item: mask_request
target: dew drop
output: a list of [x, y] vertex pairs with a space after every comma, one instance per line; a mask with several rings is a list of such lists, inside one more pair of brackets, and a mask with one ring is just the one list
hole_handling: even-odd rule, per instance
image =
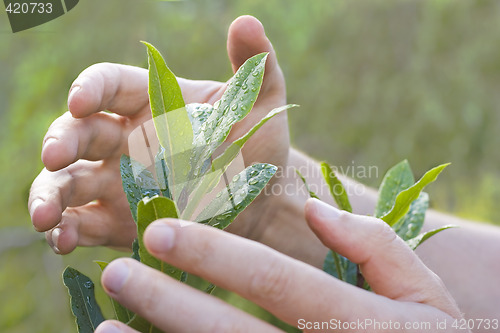
[[238, 174], [233, 177], [233, 182], [237, 182], [240, 178], [240, 175]]
[[252, 194], [256, 194], [258, 191], [259, 190], [253, 187], [252, 186], [249, 190], [249, 193]]
[[194, 112], [193, 112], [192, 116], [195, 118], [198, 118], [203, 112], [199, 110], [198, 110]]
[[238, 105], [237, 104], [233, 104], [231, 108], [232, 111], [235, 111], [238, 107]]
[[85, 288], [90, 289], [92, 288], [93, 284], [91, 281], [86, 281], [84, 284]]
[[248, 181], [248, 184], [253, 185], [257, 184], [259, 182], [257, 178], [255, 177], [251, 179]]

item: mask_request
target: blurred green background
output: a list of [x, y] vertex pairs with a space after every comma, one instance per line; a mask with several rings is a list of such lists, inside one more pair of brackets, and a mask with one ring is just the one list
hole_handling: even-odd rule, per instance
[[[110, 260], [123, 254], [104, 249], [78, 249], [71, 255], [60, 257], [51, 252], [41, 236], [33, 231], [26, 208], [27, 194], [31, 182], [42, 167], [39, 156], [43, 136], [50, 123], [64, 111], [69, 86], [79, 73], [91, 64], [104, 61], [124, 63], [146, 67], [145, 49], [139, 40], [147, 40], [159, 48], [177, 75], [190, 78], [225, 80], [232, 74], [225, 51], [226, 30], [231, 21], [241, 14], [253, 14], [264, 23], [268, 35], [276, 48], [281, 65], [287, 78], [289, 102], [300, 104], [301, 108], [289, 113], [293, 144], [309, 154], [344, 168], [352, 165], [379, 166], [379, 176], [361, 180], [376, 187], [386, 169], [404, 158], [408, 158], [417, 176], [432, 166], [449, 161], [453, 164], [429, 191], [433, 207], [465, 217], [500, 224], [500, 211], [496, 203], [500, 200], [500, 136], [500, 93], [500, 1], [468, 1], [437, 0], [417, 1], [361, 0], [357, 1], [221, 0], [166, 2], [148, 0], [83, 0], [66, 15], [37, 28], [15, 34], [11, 33], [5, 12], [0, 14], [0, 206], [0, 332], [75, 332], [75, 327], [69, 310], [67, 293], [61, 282], [62, 271], [68, 263], [88, 274], [97, 282], [100, 273], [92, 259]], [[267, 314], [233, 295], [227, 296], [234, 302], [267, 318]], [[109, 315], [109, 304], [100, 290], [97, 297]]]

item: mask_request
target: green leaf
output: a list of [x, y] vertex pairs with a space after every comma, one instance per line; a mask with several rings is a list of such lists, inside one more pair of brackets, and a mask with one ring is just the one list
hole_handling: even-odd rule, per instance
[[[134, 315], [134, 313], [130, 311], [114, 299], [110, 297], [109, 297], [112, 304], [116, 319], [124, 323], [126, 323], [130, 321]], [[102, 272], [108, 264], [107, 262], [101, 261], [94, 261], [94, 262], [99, 265], [99, 266]]]
[[173, 197], [176, 201], [182, 190], [182, 185], [186, 180], [188, 175], [190, 164], [190, 158], [193, 146], [193, 131], [190, 119], [186, 110], [180, 87], [174, 74], [169, 69], [160, 53], [150, 43], [142, 42], [147, 46], [148, 52], [149, 74], [149, 86], [148, 90], [153, 119], [160, 145], [165, 149], [165, 160], [170, 174], [168, 178], [168, 186]]
[[325, 258], [324, 263], [323, 270], [327, 273], [341, 280], [353, 285], [357, 285], [357, 264], [353, 263], [345, 257], [339, 255], [330, 250]]
[[127, 198], [134, 221], [137, 221], [137, 205], [142, 196], [141, 190], [136, 184], [131, 164], [130, 158], [126, 155], [122, 155], [120, 161], [120, 168], [122, 183], [123, 188]]
[[276, 172], [277, 167], [269, 164], [255, 164], [248, 167], [238, 174], [234, 176], [231, 182], [221, 191], [217, 195], [205, 208], [197, 217], [195, 221], [222, 229], [226, 228], [236, 217], [240, 213], [256, 198]]
[[429, 197], [427, 193], [421, 192], [418, 198], [414, 201], [413, 201], [407, 214], [398, 222], [392, 227], [398, 235], [404, 240], [412, 238], [418, 235], [421, 230], [424, 223], [426, 210], [428, 209], [429, 203]]
[[149, 85], [148, 90], [150, 98], [152, 114], [153, 118], [160, 116], [170, 111], [185, 107], [185, 104], [182, 95], [181, 89], [175, 76], [167, 66], [165, 61], [158, 50], [151, 44], [143, 41], [142, 43], [147, 47], [149, 70]]
[[175, 203], [170, 199], [163, 197], [155, 197], [151, 199], [146, 198], [140, 201], [138, 205], [138, 218], [137, 229], [139, 248], [139, 254], [141, 262], [151, 267], [161, 271], [178, 280], [181, 278], [182, 271], [158, 259], [150, 254], [145, 247], [143, 240], [143, 235], [147, 226], [156, 220], [163, 218], [178, 218], [178, 212]]
[[459, 226], [453, 225], [446, 225], [446, 226], [423, 233], [411, 239], [406, 240], [406, 244], [413, 250], [414, 250], [420, 245], [428, 239], [438, 233], [444, 230], [452, 228], [456, 228]]
[[158, 195], [163, 195], [168, 194], [168, 189], [161, 189], [154, 177], [149, 170], [147, 170], [145, 166], [125, 155], [122, 155], [120, 161], [120, 169], [122, 181], [122, 185], [127, 198], [134, 221], [137, 221], [137, 206], [139, 201], [144, 197], [152, 197]]
[[132, 249], [133, 253], [131, 257], [136, 260], [140, 262], [141, 260], [140, 261], [139, 249], [139, 245], [138, 238], [135, 238], [132, 244]]
[[305, 187], [308, 192], [310, 197], [313, 198], [320, 199], [316, 194], [315, 192], [311, 191], [305, 178], [297, 168], [296, 171], [297, 174], [300, 178], [304, 184]]
[[186, 105], [186, 110], [188, 114], [192, 126], [193, 132], [194, 137], [196, 137], [200, 134], [202, 126], [208, 119], [212, 113], [213, 113], [214, 109], [212, 105], [207, 103], [199, 104], [201, 103], [191, 103]]
[[94, 332], [97, 327], [104, 319], [99, 306], [95, 300], [94, 287], [94, 283], [86, 276], [75, 269], [68, 266], [63, 273], [63, 283], [68, 289], [70, 295], [72, 312], [76, 318], [76, 322], [79, 333], [87, 333]]
[[348, 198], [347, 193], [342, 183], [337, 177], [331, 168], [330, 165], [325, 162], [321, 162], [321, 168], [323, 176], [326, 182], [329, 187], [330, 192], [335, 201], [341, 210], [346, 210], [344, 211], [352, 212], [352, 208]]
[[233, 125], [244, 118], [251, 110], [257, 98], [263, 79], [267, 53], [262, 53], [249, 58], [237, 71], [233, 77], [229, 80], [227, 88], [220, 99], [214, 106], [213, 111], [203, 124], [198, 135], [194, 138], [195, 153], [192, 157], [193, 167], [193, 174], [196, 176], [202, 173], [203, 166], [213, 153], [226, 139]]
[[131, 321], [128, 322], [127, 325], [132, 328], [140, 332], [147, 333], [160, 333], [164, 332], [153, 325], [148, 321], [142, 317], [141, 317], [136, 314], [135, 314]]
[[299, 106], [294, 104], [291, 104], [279, 107], [272, 110], [263, 118], [255, 125], [244, 135], [230, 144], [228, 148], [219, 156], [215, 158], [212, 164], [212, 170], [225, 169], [238, 154], [243, 146], [253, 135], [260, 128], [268, 121], [278, 114], [288, 109]]
[[217, 287], [213, 284], [209, 284], [209, 285], [205, 290], [206, 293], [210, 294], [214, 293], [213, 292], [216, 288]]
[[401, 191], [405, 190], [414, 184], [414, 178], [409, 164], [407, 160], [404, 160], [387, 171], [380, 186], [378, 200], [375, 210], [374, 217], [380, 218], [389, 212], [394, 205], [397, 196]]
[[396, 198], [395, 203], [391, 211], [381, 218], [383, 220], [391, 226], [392, 226], [402, 218], [409, 210], [411, 203], [416, 199], [417, 199], [424, 187], [430, 183], [436, 180], [438, 176], [445, 167], [449, 165], [449, 163], [447, 163], [434, 168], [428, 171], [419, 181], [409, 188], [399, 193]]
[[213, 161], [210, 172], [204, 175], [197, 183], [197, 187], [193, 190], [186, 208], [182, 213], [182, 218], [186, 219], [190, 219], [193, 213], [205, 194], [210, 192], [218, 183], [222, 175], [226, 170], [228, 166], [234, 159], [236, 157], [243, 146], [258, 129], [274, 116], [283, 111], [297, 105], [287, 105], [272, 110], [251, 129], [246, 134], [235, 141], [218, 157]]

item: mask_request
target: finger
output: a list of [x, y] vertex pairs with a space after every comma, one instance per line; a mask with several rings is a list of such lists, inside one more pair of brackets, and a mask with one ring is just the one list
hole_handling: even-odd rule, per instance
[[99, 325], [95, 331], [95, 333], [138, 333], [140, 332], [135, 330], [123, 323], [115, 320], [106, 320]]
[[51, 172], [45, 169], [41, 172], [32, 184], [28, 205], [32, 221], [36, 230], [41, 231], [45, 231], [52, 228], [60, 221], [62, 213], [67, 207], [81, 206], [97, 199], [112, 200], [123, 195], [123, 189], [118, 185], [121, 181], [118, 174], [111, 163], [85, 161], [81, 160], [64, 169], [55, 172]]
[[119, 64], [105, 63], [100, 63], [89, 67], [81, 73], [73, 83], [70, 89], [68, 100], [68, 106], [70, 111], [75, 117], [80, 118], [88, 116], [99, 111], [108, 110], [118, 114], [131, 117], [136, 115], [147, 106], [149, 102], [147, 93], [148, 79], [147, 70], [141, 68]]
[[126, 151], [127, 143], [128, 128], [124, 128], [123, 122], [113, 115], [105, 113], [101, 113], [95, 114], [84, 119], [74, 119], [68, 111], [53, 122], [44, 138], [42, 149], [42, 160], [47, 169], [52, 171], [60, 169], [69, 165], [79, 159], [96, 160], [117, 156]]
[[[391, 308], [388, 299], [344, 283], [313, 267], [284, 255], [261, 244], [210, 227], [197, 224], [181, 227], [178, 220], [167, 219], [155, 222], [148, 227], [144, 236], [146, 246], [151, 253], [160, 259], [190, 273], [200, 276], [225, 289], [233, 291], [263, 307], [289, 324], [296, 325], [299, 319], [306, 319], [312, 321], [321, 321], [333, 318], [345, 319], [351, 317], [353, 307], [361, 317], [372, 314], [371, 304], [377, 304]], [[391, 313], [399, 313], [395, 308]]]
[[279, 332], [279, 330], [266, 323], [254, 318], [240, 310], [232, 307], [216, 298], [179, 282], [160, 272], [144, 265], [132, 259], [118, 259], [109, 264], [103, 272], [101, 280], [103, 286], [108, 294], [129, 309], [143, 317], [160, 329], [170, 332]]
[[234, 72], [249, 58], [259, 53], [266, 52], [270, 52], [266, 64], [265, 75], [263, 85], [261, 89], [261, 93], [269, 93], [269, 89], [278, 91], [284, 95], [284, 90], [283, 75], [277, 61], [276, 53], [271, 43], [265, 33], [262, 23], [253, 16], [246, 15], [238, 18], [231, 24], [228, 33], [228, 39], [227, 43], [228, 55]]
[[383, 221], [372, 217], [355, 215], [335, 208], [316, 199], [309, 199], [306, 205], [306, 218], [311, 228], [325, 245], [359, 265], [364, 277], [375, 292], [395, 300], [427, 304], [459, 318], [460, 314], [454, 301], [447, 291], [439, 277], [429, 270], [416, 255], [392, 229]]
[[136, 226], [128, 209], [117, 209], [105, 204], [98, 202], [94, 202], [80, 207], [66, 209], [62, 215], [61, 220], [54, 228], [46, 232], [45, 235], [48, 243], [57, 254], [67, 254], [71, 252], [78, 246], [107, 246], [122, 249], [130, 249], [133, 241], [136, 236]]

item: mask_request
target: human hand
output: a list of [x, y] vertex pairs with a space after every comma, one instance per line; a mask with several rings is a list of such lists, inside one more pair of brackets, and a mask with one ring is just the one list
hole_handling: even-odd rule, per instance
[[[119, 157], [128, 151], [128, 134], [151, 117], [147, 91], [148, 79], [146, 70], [134, 67], [114, 64], [99, 64], [90, 67], [81, 73], [71, 87], [68, 99], [69, 112], [57, 119], [50, 127], [43, 142], [42, 159], [46, 167], [33, 183], [28, 204], [33, 224], [37, 231], [46, 232], [46, 239], [56, 253], [69, 253], [77, 246], [91, 246], [104, 245], [121, 248], [129, 248], [137, 234], [121, 184], [119, 169]], [[244, 16], [234, 21], [228, 32], [228, 54], [234, 71], [248, 58], [260, 52], [270, 52], [267, 63], [262, 89], [253, 109], [245, 119], [233, 127], [227, 140], [232, 141], [245, 133], [272, 109], [286, 103], [284, 78], [278, 65], [276, 55], [260, 23], [254, 17]], [[266, 162], [281, 166], [286, 163], [289, 143], [286, 114], [282, 113], [270, 121], [251, 138], [242, 151], [246, 165], [256, 161]], [[213, 103], [221, 97], [226, 87], [224, 83], [209, 81], [195, 81], [178, 78], [186, 103], [199, 102]], [[105, 113], [100, 110], [108, 110], [113, 113]]]
[[[151, 253], [160, 259], [190, 273], [200, 276], [220, 287], [235, 292], [263, 307], [284, 321], [307, 331], [313, 331], [313, 324], [327, 322], [331, 325], [349, 323], [350, 329], [335, 329], [331, 326], [316, 331], [355, 331], [380, 332], [388, 330], [357, 326], [358, 319], [363, 323], [367, 320], [394, 327], [412, 325], [405, 332], [433, 331], [437, 322], [446, 323], [448, 332], [453, 332], [452, 321], [461, 318], [461, 313], [439, 278], [425, 266], [388, 225], [376, 218], [356, 215], [341, 211], [312, 198], [306, 205], [306, 216], [309, 226], [326, 246], [357, 263], [374, 292], [370, 292], [345, 283], [309, 265], [286, 256], [261, 244], [205, 226], [171, 219], [156, 221], [148, 227], [144, 236], [145, 245]], [[214, 297], [179, 282], [132, 259], [118, 259], [108, 265], [102, 276], [102, 284], [109, 295], [128, 308], [142, 316], [162, 330], [169, 332], [278, 332], [278, 329]], [[106, 321], [97, 328], [96, 333], [115, 332], [136, 332], [120, 322]], [[430, 323], [431, 328], [421, 326]]]

